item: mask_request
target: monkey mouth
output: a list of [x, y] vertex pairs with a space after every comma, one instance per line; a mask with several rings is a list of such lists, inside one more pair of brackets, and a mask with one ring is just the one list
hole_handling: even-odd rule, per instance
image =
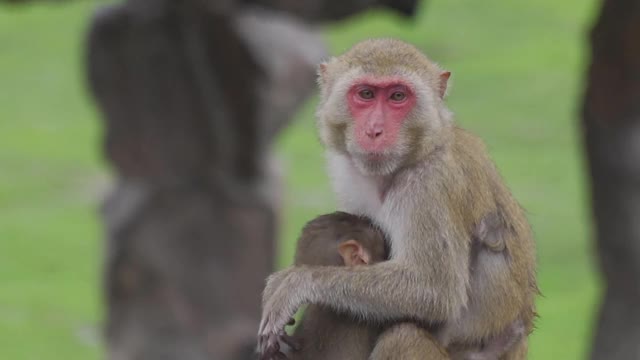
[[364, 154], [365, 159], [369, 161], [383, 161], [386, 159], [388, 155], [384, 153], [376, 152], [372, 152], [374, 153], [368, 153]]
[[366, 152], [368, 153], [364, 153], [360, 154], [359, 158], [362, 163], [367, 164], [374, 166], [378, 165], [383, 164], [389, 161], [391, 158], [390, 154], [379, 152]]
[[384, 152], [368, 152], [364, 153], [360, 153], [357, 157], [355, 163], [364, 175], [387, 175], [391, 173], [396, 169], [397, 163], [397, 158], [392, 153]]

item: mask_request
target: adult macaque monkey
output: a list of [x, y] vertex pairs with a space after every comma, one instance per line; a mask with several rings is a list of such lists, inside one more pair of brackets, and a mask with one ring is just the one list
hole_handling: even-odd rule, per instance
[[320, 139], [325, 146], [333, 185], [343, 210], [370, 218], [387, 233], [390, 249], [389, 260], [368, 266], [345, 267], [309, 266], [288, 268], [273, 275], [268, 280], [263, 299], [263, 317], [259, 331], [259, 350], [264, 354], [271, 353], [285, 333], [284, 326], [302, 304], [318, 304], [342, 312], [359, 316], [371, 323], [383, 323], [411, 319], [436, 326], [435, 336], [442, 345], [451, 349], [483, 344], [517, 324], [522, 324], [523, 334], [501, 359], [525, 359], [527, 351], [527, 334], [531, 331], [535, 314], [534, 299], [538, 292], [535, 275], [535, 248], [531, 230], [524, 213], [500, 177], [481, 140], [456, 126], [444, 102], [450, 73], [441, 69], [413, 46], [394, 39], [375, 39], [359, 43], [346, 53], [320, 66], [321, 100], [317, 114]]

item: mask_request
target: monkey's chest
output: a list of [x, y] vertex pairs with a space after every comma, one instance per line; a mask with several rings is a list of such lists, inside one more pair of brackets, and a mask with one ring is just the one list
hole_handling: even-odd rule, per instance
[[341, 206], [344, 211], [351, 213], [365, 216], [375, 220], [381, 217], [385, 213], [386, 204], [385, 200], [381, 195], [380, 190], [375, 182], [366, 178], [358, 179], [357, 184], [343, 184], [337, 187], [338, 196]]
[[[367, 217], [371, 219], [380, 226], [388, 233], [399, 222], [398, 201], [399, 199], [397, 190], [390, 189], [389, 183], [376, 178], [362, 175], [345, 157], [330, 153], [328, 157], [329, 167], [331, 174], [332, 184], [338, 200], [340, 209], [346, 212]], [[400, 208], [407, 208], [407, 206], [401, 206]], [[399, 203], [403, 203], [402, 198]]]
[[[340, 168], [339, 176], [333, 176], [333, 186], [337, 196], [341, 210], [354, 214], [366, 216], [372, 219], [376, 219], [383, 210], [386, 202], [384, 198], [380, 184], [376, 179], [361, 175], [357, 170], [350, 166], [345, 165]], [[337, 164], [333, 166], [339, 167]]]
[[402, 221], [398, 218], [399, 214], [397, 206], [394, 205], [394, 199], [389, 197], [385, 198], [380, 198], [379, 193], [379, 189], [373, 184], [363, 182], [361, 187], [351, 189], [349, 193], [341, 197], [343, 201], [341, 202], [342, 210], [354, 214], [364, 216], [370, 219], [379, 226], [389, 235], [392, 235], [392, 230], [397, 228], [403, 226]]

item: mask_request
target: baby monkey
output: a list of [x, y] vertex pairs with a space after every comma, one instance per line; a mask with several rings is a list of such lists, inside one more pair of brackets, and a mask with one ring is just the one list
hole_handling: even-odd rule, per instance
[[[288, 358], [298, 360], [344, 359], [363, 360], [419, 359], [436, 360], [456, 359], [463, 360], [498, 359], [520, 338], [519, 329], [525, 326], [515, 324], [503, 334], [481, 348], [473, 346], [463, 349], [452, 349], [452, 355], [435, 341], [428, 331], [410, 323], [402, 323], [385, 327], [369, 324], [346, 314], [341, 314], [321, 305], [312, 304], [307, 307], [303, 320], [294, 333], [293, 338], [301, 340], [296, 349], [289, 351]], [[383, 233], [366, 218], [353, 215], [343, 212], [335, 212], [317, 217], [306, 224], [298, 241], [295, 259], [295, 266], [358, 266], [367, 265], [387, 260], [388, 250]]]
[[[395, 325], [385, 332], [378, 326], [367, 324], [345, 314], [338, 313], [321, 305], [308, 305], [302, 321], [295, 331], [294, 338], [301, 339], [299, 351], [292, 351], [289, 358], [299, 360], [343, 359], [364, 360], [368, 359], [376, 346], [377, 350], [374, 359], [449, 359], [445, 350], [435, 343], [427, 332], [412, 324]], [[336, 212], [319, 216], [306, 224], [298, 241], [294, 266], [356, 266], [367, 265], [386, 260], [388, 251], [383, 233], [367, 219], [343, 212]]]
[[[312, 220], [305, 225], [299, 238], [294, 262], [295, 266], [357, 266], [385, 260], [386, 252], [383, 234], [367, 219], [342, 212], [335, 212], [330, 214], [322, 215]], [[290, 358], [307, 360], [324, 359], [367, 359], [372, 350], [379, 332], [379, 328], [361, 323], [347, 315], [337, 313], [321, 305], [309, 305], [305, 312], [304, 319], [295, 331], [294, 337], [302, 339], [302, 349], [294, 354]]]

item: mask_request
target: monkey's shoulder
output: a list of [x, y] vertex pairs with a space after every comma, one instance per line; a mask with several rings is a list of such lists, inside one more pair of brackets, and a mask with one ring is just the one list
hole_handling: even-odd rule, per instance
[[458, 199], [461, 205], [466, 206], [471, 213], [474, 223], [486, 222], [492, 228], [504, 226], [510, 228], [519, 233], [518, 237], [525, 236], [530, 231], [524, 211], [511, 192], [490, 156], [483, 140], [476, 135], [464, 129], [456, 127], [453, 133], [454, 138], [452, 151], [452, 155], [457, 171], [454, 175], [459, 177]]
[[462, 128], [455, 127], [453, 133], [453, 139], [450, 152], [451, 156], [452, 168], [456, 169], [455, 176], [458, 176], [464, 187], [483, 197], [490, 196], [498, 197], [497, 201], [513, 201], [510, 198], [510, 192], [498, 170], [487, 149], [485, 142], [478, 136]]
[[452, 134], [453, 139], [451, 151], [454, 157], [460, 165], [477, 169], [477, 171], [486, 171], [487, 165], [491, 165], [493, 168], [493, 162], [490, 157], [485, 142], [478, 136], [465, 129], [458, 127], [454, 127]]

